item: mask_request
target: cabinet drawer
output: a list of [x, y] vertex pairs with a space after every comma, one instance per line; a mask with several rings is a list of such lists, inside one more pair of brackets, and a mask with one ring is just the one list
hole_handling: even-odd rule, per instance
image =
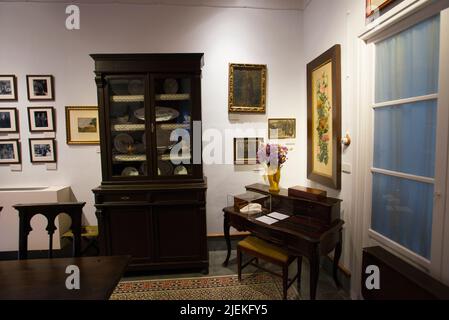
[[181, 192], [156, 192], [152, 194], [152, 201], [155, 203], [160, 203], [178, 201], [197, 201], [199, 202], [204, 201], [204, 192], [192, 191], [185, 191]]
[[118, 193], [116, 194], [104, 194], [102, 195], [104, 203], [105, 202], [144, 202], [148, 200], [147, 194], [145, 193]]

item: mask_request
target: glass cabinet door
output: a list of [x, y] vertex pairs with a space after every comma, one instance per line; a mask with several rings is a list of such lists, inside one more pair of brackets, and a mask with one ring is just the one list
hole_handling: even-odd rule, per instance
[[109, 120], [111, 133], [110, 146], [112, 159], [111, 164], [112, 177], [128, 179], [143, 176], [148, 176], [148, 168], [146, 138], [146, 131], [145, 90], [145, 77], [141, 76], [128, 76], [126, 77], [113, 77], [108, 79], [109, 113]]
[[174, 76], [155, 76], [153, 79], [154, 107], [155, 144], [157, 151], [157, 168], [155, 175], [159, 178], [166, 178], [193, 175], [192, 158], [192, 89], [192, 81], [190, 77]]

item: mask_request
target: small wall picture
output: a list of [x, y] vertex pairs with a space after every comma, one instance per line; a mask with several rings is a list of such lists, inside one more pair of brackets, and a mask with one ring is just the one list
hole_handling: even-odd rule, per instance
[[18, 132], [18, 112], [16, 108], [0, 108], [0, 133], [14, 133]]
[[293, 119], [268, 119], [268, 131], [269, 139], [292, 139], [296, 138], [296, 119], [292, 118]]
[[17, 101], [17, 80], [15, 75], [0, 75], [0, 101]]
[[99, 132], [98, 107], [94, 106], [66, 106], [66, 118], [67, 140], [67, 144], [72, 145], [80, 145], [99, 144]]
[[55, 131], [55, 124], [54, 107], [28, 107], [28, 112], [29, 126], [30, 132], [51, 132]]
[[52, 75], [27, 75], [27, 85], [28, 99], [31, 101], [54, 101], [54, 83]]
[[56, 146], [55, 139], [29, 139], [30, 155], [31, 162], [36, 163], [42, 162], [43, 163], [56, 162]]
[[234, 138], [234, 165], [258, 164], [257, 153], [263, 143], [264, 139], [262, 138]]
[[0, 164], [19, 164], [21, 163], [20, 156], [20, 144], [18, 140], [0, 140]]
[[228, 109], [229, 113], [265, 113], [266, 103], [266, 83], [267, 69], [266, 65], [244, 64], [229, 64], [229, 81], [228, 104]]

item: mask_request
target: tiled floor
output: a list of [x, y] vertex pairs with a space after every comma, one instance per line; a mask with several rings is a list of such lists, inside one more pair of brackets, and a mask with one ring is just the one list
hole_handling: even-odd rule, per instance
[[[226, 250], [209, 250], [209, 262], [210, 264], [208, 276], [229, 275], [237, 274], [236, 250], [231, 251], [231, 258], [227, 267], [223, 267], [222, 264], [226, 256]], [[348, 295], [343, 289], [337, 289], [331, 276], [327, 274], [325, 270], [321, 269], [320, 272], [316, 298], [322, 300], [338, 300], [349, 299]], [[206, 276], [199, 272], [187, 272], [185, 273], [155, 273], [137, 276], [137, 275], [128, 276], [122, 279], [125, 280], [141, 280], [164, 279], [173, 278], [196, 277]], [[304, 300], [309, 298], [309, 267], [306, 259], [303, 259], [303, 263], [301, 281], [301, 296]], [[292, 263], [289, 271], [289, 275], [296, 275], [296, 263]], [[249, 266], [244, 269], [244, 273], [250, 273], [256, 271], [255, 267]], [[276, 266], [265, 264], [264, 266], [272, 270], [279, 271]]]

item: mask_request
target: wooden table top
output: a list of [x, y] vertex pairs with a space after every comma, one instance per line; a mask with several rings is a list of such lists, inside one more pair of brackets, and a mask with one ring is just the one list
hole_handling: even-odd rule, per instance
[[[35, 259], [4, 261], [0, 261], [0, 299], [27, 300], [64, 300], [68, 299], [81, 300], [105, 300], [109, 298], [122, 276], [130, 260], [130, 256], [102, 256], [98, 257], [57, 258], [49, 259]], [[79, 267], [80, 273], [80, 290], [68, 290], [66, 287], [66, 279], [71, 275], [65, 273], [66, 269], [70, 265], [75, 265]]]

